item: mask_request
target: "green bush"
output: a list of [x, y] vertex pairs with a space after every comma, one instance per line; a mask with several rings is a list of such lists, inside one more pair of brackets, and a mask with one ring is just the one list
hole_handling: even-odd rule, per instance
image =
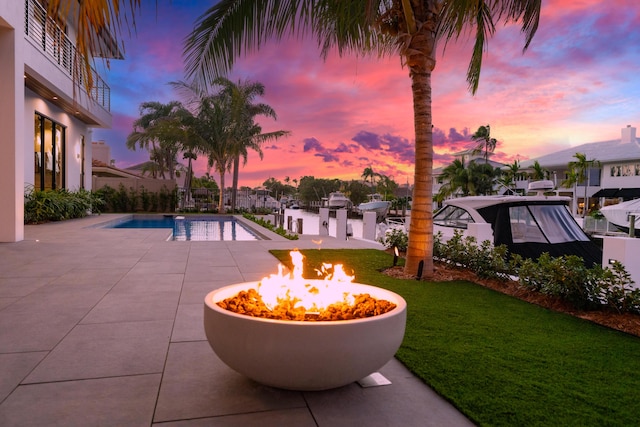
[[480, 277], [487, 278], [509, 279], [516, 275], [520, 285], [534, 291], [559, 298], [569, 303], [576, 309], [585, 310], [606, 309], [621, 312], [631, 312], [640, 313], [640, 290], [632, 288], [633, 281], [621, 263], [615, 261], [611, 268], [603, 269], [599, 264], [591, 268], [586, 267], [582, 258], [573, 255], [557, 257], [552, 257], [547, 253], [543, 253], [537, 260], [527, 259], [515, 254], [509, 254], [505, 245], [493, 247], [488, 240], [479, 245], [473, 237], [463, 237], [462, 232], [455, 232], [453, 237], [443, 244], [441, 233], [434, 236], [434, 258], [455, 267], [471, 269]]
[[110, 212], [136, 212], [140, 210], [147, 212], [174, 212], [177, 205], [177, 189], [170, 190], [164, 185], [159, 192], [150, 192], [142, 186], [139, 193], [131, 187], [128, 189], [121, 183], [118, 190], [105, 186], [95, 192], [105, 201], [105, 211]]
[[403, 229], [397, 228], [389, 231], [383, 236], [379, 237], [378, 241], [383, 244], [387, 249], [395, 247], [399, 250], [403, 252], [407, 250], [408, 244], [408, 235]]
[[24, 218], [24, 222], [28, 224], [33, 224], [51, 221], [59, 221], [68, 219], [84, 217], [90, 213], [100, 213], [104, 203], [101, 197], [85, 190], [69, 191], [65, 189], [49, 190], [37, 190], [30, 186], [25, 192]]
[[442, 236], [439, 232], [434, 237], [434, 257], [455, 267], [467, 268], [473, 270], [479, 277], [507, 279], [515, 273], [515, 267], [509, 262], [507, 246], [503, 245], [495, 247], [487, 240], [478, 245], [476, 239], [470, 236], [464, 237], [462, 232], [456, 230], [451, 238], [445, 243], [441, 242]]
[[298, 240], [299, 236], [296, 234], [290, 234], [282, 227], [276, 227], [269, 222], [261, 218], [258, 218], [251, 214], [245, 213], [243, 217], [254, 222], [259, 225], [272, 231], [290, 240]]

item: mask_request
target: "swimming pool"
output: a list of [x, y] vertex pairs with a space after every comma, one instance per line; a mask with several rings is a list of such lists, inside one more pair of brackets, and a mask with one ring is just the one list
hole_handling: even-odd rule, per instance
[[155, 228], [172, 229], [173, 233], [169, 240], [182, 241], [238, 241], [261, 240], [260, 235], [233, 217], [225, 216], [188, 217], [182, 216], [133, 216], [132, 218], [122, 221], [106, 225], [107, 228]]

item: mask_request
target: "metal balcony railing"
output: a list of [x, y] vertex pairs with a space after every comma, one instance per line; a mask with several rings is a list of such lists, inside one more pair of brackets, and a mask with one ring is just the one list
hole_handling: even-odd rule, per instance
[[[53, 60], [61, 69], [73, 79], [74, 83], [84, 88], [84, 84], [87, 80], [87, 74], [83, 58], [63, 30], [53, 18], [47, 15], [47, 11], [37, 0], [25, 0], [25, 35], [35, 42], [35, 46], [40, 47], [42, 52]], [[89, 94], [91, 98], [108, 111], [110, 111], [110, 88], [97, 72], [91, 67], [92, 86]]]

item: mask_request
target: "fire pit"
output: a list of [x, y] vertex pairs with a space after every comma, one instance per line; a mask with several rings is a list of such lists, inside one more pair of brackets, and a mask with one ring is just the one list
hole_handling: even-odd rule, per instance
[[[406, 319], [406, 303], [402, 297], [384, 289], [357, 283], [331, 283], [331, 287], [339, 286], [339, 293], [352, 295], [367, 294], [376, 299], [389, 301], [397, 306], [384, 314], [350, 320], [308, 321], [270, 319], [239, 314], [221, 307], [217, 303], [251, 289], [259, 289], [267, 278], [260, 282], [250, 282], [234, 284], [211, 292], [205, 297], [204, 325], [207, 338], [213, 350], [224, 363], [236, 371], [262, 384], [290, 390], [323, 390], [343, 386], [363, 378], [379, 369], [391, 359], [401, 344], [404, 335]], [[325, 280], [307, 280], [303, 281], [308, 287], [321, 288], [328, 286]]]

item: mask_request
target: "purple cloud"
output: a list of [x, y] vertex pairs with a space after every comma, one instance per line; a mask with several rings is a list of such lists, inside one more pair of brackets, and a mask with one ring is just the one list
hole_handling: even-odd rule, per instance
[[325, 149], [324, 148], [320, 141], [319, 142], [316, 138], [310, 137], [312, 138], [306, 138], [303, 140], [304, 144], [303, 150], [304, 152], [313, 151], [322, 151]]

